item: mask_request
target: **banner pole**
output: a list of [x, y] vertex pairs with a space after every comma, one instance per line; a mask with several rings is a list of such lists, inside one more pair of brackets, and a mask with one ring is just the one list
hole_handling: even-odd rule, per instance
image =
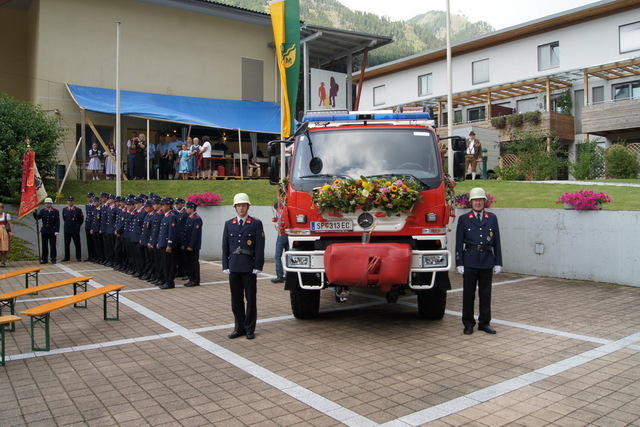
[[115, 110], [116, 114], [115, 144], [116, 150], [116, 195], [121, 196], [121, 127], [120, 104], [119, 71], [120, 37], [120, 28], [121, 22], [116, 22], [116, 74], [115, 78], [116, 100]]

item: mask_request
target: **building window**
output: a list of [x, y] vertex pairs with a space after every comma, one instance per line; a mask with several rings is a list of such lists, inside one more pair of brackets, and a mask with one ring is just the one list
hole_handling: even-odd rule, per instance
[[264, 86], [263, 81], [264, 72], [263, 71], [263, 61], [249, 58], [242, 57], [242, 101], [263, 101]]
[[538, 105], [538, 98], [529, 98], [525, 99], [521, 99], [516, 101], [516, 109], [517, 113], [523, 113], [535, 111], [539, 110]]
[[592, 88], [592, 103], [595, 104], [604, 102], [604, 86], [598, 86]]
[[640, 21], [634, 23], [623, 25], [619, 27], [619, 45], [620, 53], [624, 53], [633, 51], [640, 50]]
[[418, 76], [418, 96], [424, 96], [428, 95], [432, 93], [432, 73], [428, 73], [430, 74], [426, 74]]
[[486, 82], [489, 82], [489, 59], [483, 59], [485, 60], [476, 61], [472, 63], [472, 82], [474, 85]]
[[385, 103], [385, 85], [381, 85], [373, 88], [373, 104], [374, 106], [381, 105]]
[[485, 120], [485, 107], [483, 106], [484, 107], [480, 107], [472, 108], [467, 110], [468, 122], [473, 122]]
[[633, 82], [629, 82], [618, 84], [612, 86], [612, 100], [618, 100], [629, 99], [631, 98], [636, 99], [640, 98], [640, 81], [635, 81]]
[[[454, 124], [458, 124], [463, 122], [462, 117], [462, 110], [455, 110], [454, 113]], [[442, 126], [447, 126], [448, 124], [448, 113], [444, 111], [443, 116], [443, 122]]]
[[560, 63], [559, 56], [559, 42], [555, 42], [539, 46], [538, 47], [538, 70], [540, 71], [554, 68], [559, 67]]

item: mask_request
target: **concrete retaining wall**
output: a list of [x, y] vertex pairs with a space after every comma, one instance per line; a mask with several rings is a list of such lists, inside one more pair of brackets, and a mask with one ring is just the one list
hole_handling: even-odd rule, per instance
[[[640, 211], [580, 211], [553, 209], [492, 209], [498, 216], [502, 240], [504, 269], [509, 272], [640, 286]], [[199, 208], [198, 212], [203, 219], [203, 246], [200, 256], [219, 258], [221, 254], [222, 233], [224, 221], [234, 216], [232, 206], [213, 207]], [[251, 215], [263, 221], [266, 238], [265, 258], [272, 258], [274, 253], [276, 232], [271, 220], [273, 213], [271, 206], [253, 206], [250, 211]], [[35, 250], [35, 225], [32, 215], [24, 218], [28, 227], [15, 227], [17, 235], [32, 242]], [[63, 239], [61, 234], [58, 240], [58, 260], [63, 259]], [[455, 240], [455, 223], [448, 241], [453, 248]], [[87, 247], [81, 232], [84, 256]], [[7, 207], [9, 211], [16, 212], [16, 207]], [[536, 254], [536, 244], [542, 252]], [[458, 210], [458, 216], [465, 211]]]

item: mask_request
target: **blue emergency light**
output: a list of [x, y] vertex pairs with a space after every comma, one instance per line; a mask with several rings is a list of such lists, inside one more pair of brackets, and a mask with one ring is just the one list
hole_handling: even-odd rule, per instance
[[370, 113], [360, 114], [356, 113], [328, 115], [320, 114], [322, 115], [312, 115], [304, 116], [302, 122], [323, 122], [346, 121], [384, 120], [431, 120], [431, 117], [429, 113], [419, 112], [421, 113]]

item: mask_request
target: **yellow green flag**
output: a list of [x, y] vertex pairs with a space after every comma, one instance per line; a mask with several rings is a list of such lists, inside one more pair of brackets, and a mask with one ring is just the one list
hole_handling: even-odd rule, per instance
[[281, 104], [282, 114], [281, 134], [284, 139], [292, 134], [293, 122], [295, 114], [299, 84], [300, 52], [300, 25], [299, 0], [272, 0], [269, 5], [272, 23], [277, 64], [279, 71], [282, 90], [282, 100]]

